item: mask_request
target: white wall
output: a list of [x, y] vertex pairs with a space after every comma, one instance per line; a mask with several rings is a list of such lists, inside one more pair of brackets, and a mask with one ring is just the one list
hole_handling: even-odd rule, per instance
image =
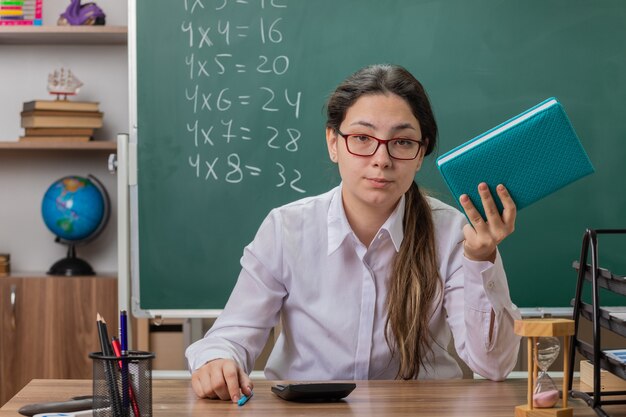
[[[94, 175], [103, 182], [111, 198], [112, 216], [103, 234], [86, 246], [77, 248], [78, 256], [87, 260], [97, 272], [115, 272], [117, 268], [116, 224], [117, 218], [116, 177], [107, 172], [107, 154], [102, 152], [16, 151], [0, 150], [0, 253], [10, 253], [12, 272], [44, 272], [57, 260], [65, 255], [66, 246], [54, 243], [54, 237], [44, 224], [40, 213], [41, 199], [48, 186], [55, 180], [66, 175]], [[84, 84], [75, 100], [98, 101], [104, 114], [104, 127], [94, 136], [98, 140], [115, 140], [116, 133], [128, 131], [128, 65], [126, 46], [20, 45], [0, 45], [0, 141], [16, 141], [23, 131], [20, 127], [20, 113], [23, 102], [38, 99], [51, 99], [46, 89], [48, 73], [62, 66], [71, 69]], [[98, 0], [97, 4], [106, 12], [108, 26], [127, 26], [127, 2], [123, 0]], [[69, 0], [44, 0], [44, 25], [55, 25], [59, 15], [69, 4]]]

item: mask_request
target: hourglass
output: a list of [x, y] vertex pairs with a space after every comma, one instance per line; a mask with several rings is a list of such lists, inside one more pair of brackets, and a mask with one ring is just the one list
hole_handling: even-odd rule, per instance
[[[515, 321], [515, 333], [528, 338], [528, 404], [515, 407], [515, 417], [534, 417], [545, 416], [568, 417], [573, 416], [573, 409], [567, 407], [568, 384], [569, 348], [570, 336], [574, 334], [574, 321], [565, 319], [529, 319]], [[562, 407], [556, 407], [559, 400], [559, 391], [556, 385], [548, 373], [549, 368], [557, 358], [561, 349], [560, 346], [559, 337], [563, 337], [563, 390]]]
[[535, 349], [536, 362], [539, 369], [539, 376], [535, 380], [533, 391], [533, 405], [537, 408], [551, 408], [555, 406], [559, 399], [559, 391], [551, 377], [548, 375], [547, 370], [557, 358], [560, 351], [560, 343], [558, 338], [554, 337], [538, 337], [536, 342]]

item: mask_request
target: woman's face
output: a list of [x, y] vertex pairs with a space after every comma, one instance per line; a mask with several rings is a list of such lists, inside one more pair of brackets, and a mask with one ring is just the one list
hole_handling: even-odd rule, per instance
[[[421, 146], [418, 156], [412, 160], [399, 160], [391, 158], [385, 145], [381, 144], [372, 156], [357, 156], [348, 152], [345, 139], [332, 129], [327, 129], [326, 133], [328, 149], [331, 160], [338, 163], [340, 173], [343, 183], [343, 202], [348, 212], [357, 214], [363, 210], [374, 210], [380, 214], [390, 214], [403, 194], [407, 191], [413, 181], [415, 174], [420, 168], [424, 157], [425, 145]], [[419, 124], [407, 102], [402, 98], [394, 94], [375, 94], [361, 96], [348, 110], [339, 129], [344, 135], [360, 133], [382, 139], [402, 138], [423, 141]]]

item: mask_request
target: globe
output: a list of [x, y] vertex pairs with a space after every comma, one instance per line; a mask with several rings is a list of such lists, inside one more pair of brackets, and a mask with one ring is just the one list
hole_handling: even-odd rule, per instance
[[44, 222], [50, 231], [57, 237], [57, 241], [68, 245], [68, 253], [66, 257], [53, 265], [48, 273], [52, 275], [94, 275], [93, 269], [83, 260], [76, 257], [75, 245], [85, 243], [96, 237], [102, 230], [108, 220], [110, 208], [108, 196], [102, 184], [91, 174], [87, 178], [79, 176], [66, 176], [52, 183], [44, 194], [41, 210]]

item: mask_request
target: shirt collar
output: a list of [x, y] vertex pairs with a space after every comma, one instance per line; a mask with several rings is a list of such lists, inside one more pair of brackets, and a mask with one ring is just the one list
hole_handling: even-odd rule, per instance
[[404, 232], [403, 228], [403, 224], [405, 209], [405, 195], [403, 195], [398, 203], [396, 208], [381, 228], [381, 230], [387, 230], [391, 238], [393, 244], [395, 248], [396, 252], [399, 252], [400, 247], [403, 240]]
[[329, 255], [338, 249], [346, 238], [352, 231], [345, 214], [341, 194], [342, 186], [341, 184], [334, 189], [329, 208], [327, 225], [328, 245], [327, 254]]
[[[329, 208], [327, 224], [328, 247], [327, 254], [329, 255], [336, 251], [347, 237], [353, 232], [348, 222], [342, 202], [341, 192], [342, 188], [342, 183], [334, 189]], [[403, 221], [405, 209], [405, 196], [403, 195], [392, 213], [381, 227], [381, 231], [385, 230], [389, 235], [395, 248], [396, 252], [398, 252], [403, 239]]]

